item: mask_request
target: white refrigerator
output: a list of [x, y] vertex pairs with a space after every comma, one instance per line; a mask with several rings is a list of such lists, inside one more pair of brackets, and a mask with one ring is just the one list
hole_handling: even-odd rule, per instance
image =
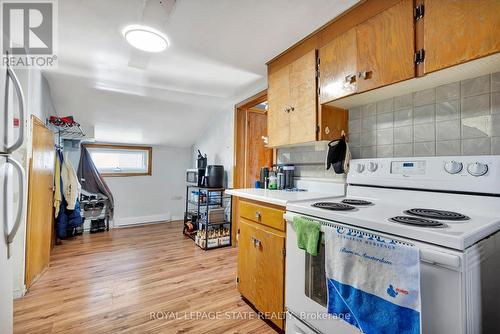
[[[25, 127], [25, 99], [20, 83], [13, 68], [0, 66], [0, 222], [0, 333], [10, 334], [13, 330], [13, 278], [11, 252], [10, 246], [15, 236], [23, 218], [23, 205], [25, 176], [23, 167], [10, 155], [23, 144]], [[15, 204], [15, 197], [19, 198]]]

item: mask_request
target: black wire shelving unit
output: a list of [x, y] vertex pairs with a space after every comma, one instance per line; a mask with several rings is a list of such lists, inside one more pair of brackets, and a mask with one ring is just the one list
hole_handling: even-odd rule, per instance
[[190, 185], [186, 185], [186, 200], [184, 218], [183, 234], [193, 240], [200, 248], [205, 250], [214, 249], [230, 246], [232, 245], [232, 217], [231, 213], [232, 203], [232, 197], [225, 194], [225, 188], [209, 188]]

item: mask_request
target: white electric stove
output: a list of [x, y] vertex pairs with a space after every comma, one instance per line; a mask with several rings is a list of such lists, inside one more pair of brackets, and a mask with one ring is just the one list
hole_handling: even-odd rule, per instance
[[498, 326], [495, 320], [500, 318], [500, 289], [497, 282], [500, 275], [500, 181], [500, 156], [472, 156], [464, 157], [398, 158], [352, 160], [347, 180], [348, 186], [346, 196], [336, 196], [318, 201], [306, 201], [289, 203], [285, 217], [287, 221], [286, 304], [291, 316], [287, 322], [287, 333], [359, 333], [357, 329], [338, 319], [319, 319], [321, 314], [326, 317], [326, 290], [324, 272], [324, 250], [315, 258], [296, 247], [296, 237], [292, 222], [295, 215], [306, 216], [320, 222], [323, 230], [331, 228], [347, 228], [356, 233], [364, 233], [393, 239], [419, 248], [421, 257], [422, 333], [496, 333]]

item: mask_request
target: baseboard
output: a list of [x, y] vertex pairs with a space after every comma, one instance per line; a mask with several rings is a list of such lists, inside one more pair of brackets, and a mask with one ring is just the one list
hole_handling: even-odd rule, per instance
[[160, 222], [171, 221], [172, 217], [170, 213], [154, 215], [136, 217], [118, 218], [115, 217], [113, 220], [113, 227], [117, 228], [122, 227], [136, 225], [155, 223]]
[[25, 294], [26, 293], [26, 289], [24, 285], [23, 284], [23, 288], [19, 289], [14, 289], [13, 292], [13, 298], [16, 299], [22, 298]]

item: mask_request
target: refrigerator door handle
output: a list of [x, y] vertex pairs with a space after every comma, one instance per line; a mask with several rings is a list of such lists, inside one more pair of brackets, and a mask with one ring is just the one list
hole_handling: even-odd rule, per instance
[[[11, 154], [12, 152], [16, 150], [23, 144], [24, 138], [25, 109], [25, 100], [21, 85], [19, 80], [13, 69], [7, 66], [7, 77], [5, 97], [5, 107], [4, 105], [6, 115], [8, 115], [8, 100], [9, 96], [8, 92], [9, 88], [9, 77], [10, 77], [15, 87], [19, 102], [19, 135], [16, 141], [11, 146], [6, 149], [7, 154]], [[6, 129], [8, 128], [8, 124], [6, 124]], [[5, 121], [8, 123], [8, 120]]]
[[[18, 174], [19, 198], [18, 208], [14, 223], [12, 230], [8, 233], [8, 219], [3, 218], [5, 226], [6, 240], [8, 247], [12, 243], [15, 236], [16, 235], [22, 221], [24, 202], [24, 181], [25, 177], [24, 170], [20, 163], [10, 157], [7, 157], [7, 163], [11, 164], [16, 170]], [[4, 207], [7, 207], [8, 203], [7, 202], [7, 180], [5, 180], [4, 193]], [[10, 252], [8, 249], [8, 257], [10, 257]]]

